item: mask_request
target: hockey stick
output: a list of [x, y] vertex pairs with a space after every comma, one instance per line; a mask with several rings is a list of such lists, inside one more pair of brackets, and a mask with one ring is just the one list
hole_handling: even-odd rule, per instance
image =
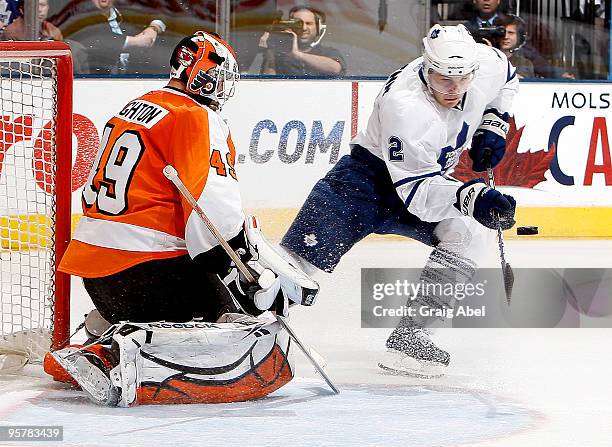
[[[509, 263], [507, 263], [505, 255], [505, 249], [503, 235], [501, 227], [501, 223], [498, 224], [497, 231], [497, 235], [501, 264], [505, 292], [508, 306], [510, 306], [512, 292], [514, 281], [514, 273]], [[489, 186], [495, 190], [495, 182], [493, 170], [491, 163], [491, 150], [488, 150], [485, 154], [485, 159], [489, 181]]]
[[235, 264], [239, 270], [244, 276], [249, 283], [256, 283], [255, 279], [236, 253], [227, 242], [208, 218], [193, 196], [180, 179], [176, 170], [173, 166], [167, 165], [163, 170], [164, 175], [174, 184], [181, 194], [189, 203], [195, 211]]
[[[172, 182], [182, 195], [189, 203], [226, 252], [249, 283], [256, 283], [257, 281], [235, 251], [231, 247], [208, 218], [193, 196], [179, 177], [175, 167], [168, 165], [163, 168], [163, 174]], [[339, 390], [316, 360], [312, 356], [308, 347], [304, 345], [283, 317], [277, 314], [275, 314], [277, 320], [283, 329], [284, 328], [297, 345], [335, 394], [339, 394]]]
[[298, 346], [314, 367], [317, 372], [321, 375], [327, 384], [332, 390], [335, 394], [339, 394], [340, 391], [331, 380], [325, 371], [313, 357], [311, 353], [311, 349], [305, 346], [298, 337], [282, 316], [276, 314], [277, 321], [280, 323], [281, 327], [283, 327]]

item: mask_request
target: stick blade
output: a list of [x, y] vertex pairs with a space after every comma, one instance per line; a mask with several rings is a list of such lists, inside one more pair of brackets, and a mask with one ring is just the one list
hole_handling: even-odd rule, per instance
[[506, 296], [508, 306], [510, 306], [511, 300], [512, 291], [514, 282], [514, 274], [512, 269], [509, 263], [506, 263], [504, 268], [503, 275], [504, 285]]

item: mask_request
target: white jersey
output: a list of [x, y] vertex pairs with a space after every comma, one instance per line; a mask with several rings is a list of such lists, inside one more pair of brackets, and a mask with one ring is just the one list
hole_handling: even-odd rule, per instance
[[391, 75], [375, 101], [374, 108], [367, 125], [350, 144], [362, 146], [378, 157], [385, 161], [396, 190], [409, 212], [424, 221], [437, 222], [447, 218], [464, 216], [453, 205], [456, 201], [456, 191], [463, 184], [447, 176], [457, 164], [462, 152], [469, 147], [472, 137], [480, 124], [485, 110], [493, 108], [502, 113], [509, 110], [514, 96], [518, 90], [518, 80], [514, 68], [501, 51], [479, 43], [479, 66], [472, 84], [460, 103], [455, 108], [447, 108], [438, 104], [426, 85], [420, 57]]

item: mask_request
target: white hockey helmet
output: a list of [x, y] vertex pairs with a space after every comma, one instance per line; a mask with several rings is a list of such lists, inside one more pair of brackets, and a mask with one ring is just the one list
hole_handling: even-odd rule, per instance
[[432, 85], [430, 74], [434, 72], [451, 79], [456, 79], [460, 89], [466, 91], [479, 65], [478, 58], [478, 46], [469, 32], [463, 25], [451, 26], [443, 26], [436, 24], [429, 31], [427, 35], [423, 40], [423, 63], [424, 73], [430, 87], [442, 93], [448, 93], [445, 86], [439, 86], [439, 89]]

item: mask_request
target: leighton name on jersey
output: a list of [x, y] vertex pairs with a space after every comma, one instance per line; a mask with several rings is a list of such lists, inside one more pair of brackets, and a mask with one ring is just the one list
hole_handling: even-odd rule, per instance
[[149, 129], [167, 115], [168, 111], [156, 104], [146, 101], [140, 100], [136, 100], [127, 104], [117, 115], [117, 117], [129, 122], [142, 125]]

